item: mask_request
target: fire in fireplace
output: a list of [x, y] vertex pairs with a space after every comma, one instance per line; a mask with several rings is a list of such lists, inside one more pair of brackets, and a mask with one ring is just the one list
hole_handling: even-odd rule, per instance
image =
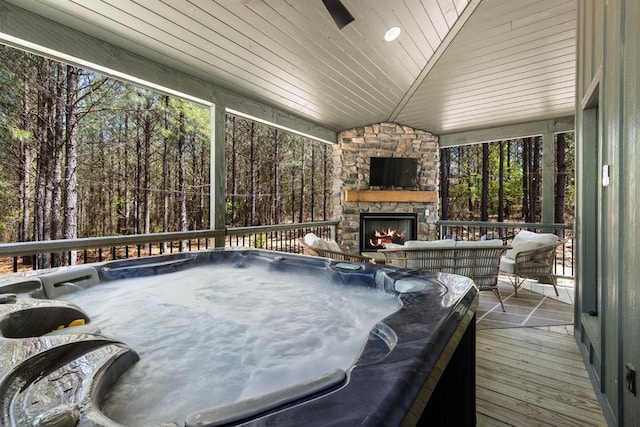
[[390, 243], [404, 244], [404, 238], [406, 234], [406, 230], [387, 229], [382, 231], [374, 230], [374, 236], [370, 238], [368, 243], [372, 246], [376, 248], [383, 248], [385, 244]]
[[375, 251], [383, 248], [385, 244], [390, 243], [402, 244], [407, 240], [413, 240], [417, 239], [417, 213], [393, 213], [360, 213], [360, 228], [359, 230], [360, 252]]

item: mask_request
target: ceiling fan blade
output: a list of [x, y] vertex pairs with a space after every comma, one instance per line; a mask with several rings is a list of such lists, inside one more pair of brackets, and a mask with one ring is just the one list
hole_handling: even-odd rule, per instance
[[322, 0], [326, 8], [332, 17], [336, 24], [340, 30], [348, 24], [354, 20], [354, 18], [345, 7], [340, 0]]

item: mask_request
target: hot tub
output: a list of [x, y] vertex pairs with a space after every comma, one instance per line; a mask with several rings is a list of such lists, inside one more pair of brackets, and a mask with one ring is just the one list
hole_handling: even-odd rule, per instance
[[102, 413], [105, 396], [127, 370], [140, 359], [138, 353], [116, 337], [105, 337], [80, 306], [60, 300], [69, 293], [100, 289], [98, 285], [125, 278], [160, 275], [195, 268], [236, 267], [240, 278], [246, 266], [262, 266], [270, 274], [295, 271], [345, 286], [370, 288], [397, 295], [399, 308], [374, 326], [355, 361], [347, 369], [335, 369], [279, 390], [221, 406], [205, 407], [188, 415], [184, 421], [167, 420], [163, 425], [207, 426], [222, 425], [264, 425], [293, 426], [360, 425], [383, 426], [443, 423], [460, 425], [473, 424], [475, 417], [475, 312], [477, 305], [477, 290], [471, 280], [460, 276], [404, 270], [368, 264], [338, 262], [326, 259], [256, 250], [212, 250], [214, 251], [170, 255], [71, 268], [27, 278], [0, 286], [0, 392], [2, 398], [0, 413], [2, 425], [89, 425], [112, 426], [120, 425]]

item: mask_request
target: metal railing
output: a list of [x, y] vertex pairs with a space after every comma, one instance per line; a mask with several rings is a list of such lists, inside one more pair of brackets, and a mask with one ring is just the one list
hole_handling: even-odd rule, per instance
[[296, 240], [311, 232], [324, 239], [331, 239], [335, 240], [337, 221], [323, 221], [319, 222], [262, 226], [228, 228], [225, 234], [225, 247], [248, 247], [294, 253], [301, 253], [302, 249]]
[[20, 242], [0, 244], [0, 261], [10, 259], [12, 272], [28, 269], [50, 268], [52, 256], [63, 260], [60, 264], [70, 265], [72, 258], [79, 264], [148, 256], [169, 253], [208, 249], [216, 246], [239, 247], [249, 247], [295, 253], [301, 253], [302, 249], [296, 240], [310, 231], [325, 239], [335, 239], [335, 229], [338, 221], [317, 222], [263, 226], [229, 228], [225, 230], [207, 230], [130, 235], [29, 242]]
[[[77, 252], [77, 263], [80, 264], [187, 251], [207, 249], [215, 246], [238, 247], [249, 247], [301, 254], [302, 249], [296, 240], [310, 231], [325, 239], [335, 239], [337, 220], [305, 223], [262, 226], [228, 228], [224, 230], [206, 230], [74, 239], [0, 244], [0, 261], [10, 259], [11, 265], [10, 270], [16, 272], [20, 270], [46, 268], [50, 266], [37, 255], [46, 254], [54, 254], [68, 258], [63, 264], [69, 264], [73, 254]], [[464, 221], [439, 221], [440, 238], [450, 237], [460, 240], [481, 240], [483, 235], [492, 238], [499, 237], [508, 245], [519, 230], [524, 229], [537, 232], [554, 232], [567, 241], [557, 253], [556, 274], [567, 277], [573, 277], [574, 265], [574, 243], [572, 227], [562, 224], [504, 223]], [[216, 245], [216, 241], [225, 243]]]
[[458, 240], [481, 240], [484, 238], [501, 238], [505, 244], [510, 244], [517, 233], [521, 230], [525, 230], [536, 232], [554, 233], [559, 237], [568, 241], [560, 247], [556, 255], [555, 274], [566, 277], [574, 277], [575, 258], [574, 257], [575, 245], [572, 225], [560, 224], [518, 223], [504, 223], [476, 221], [450, 221], [444, 220], [438, 222], [440, 238], [452, 238]]

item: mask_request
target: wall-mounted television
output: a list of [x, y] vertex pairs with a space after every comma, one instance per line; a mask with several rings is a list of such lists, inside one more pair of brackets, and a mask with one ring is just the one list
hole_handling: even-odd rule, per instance
[[377, 186], [385, 188], [396, 187], [415, 187], [417, 184], [417, 176], [418, 160], [414, 158], [394, 158], [370, 157], [370, 186]]

